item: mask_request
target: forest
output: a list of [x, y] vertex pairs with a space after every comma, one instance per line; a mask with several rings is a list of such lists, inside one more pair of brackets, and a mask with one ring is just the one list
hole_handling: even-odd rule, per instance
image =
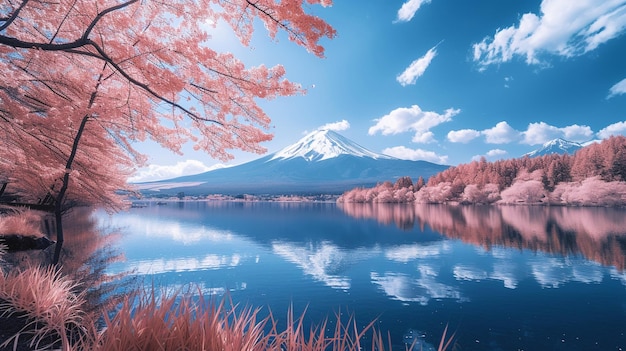
[[337, 201], [347, 203], [353, 202], [404, 203], [412, 202], [423, 203], [498, 204], [562, 205], [585, 206], [621, 206], [626, 204], [626, 136], [613, 136], [599, 143], [595, 143], [579, 150], [574, 155], [564, 154], [553, 154], [532, 158], [527, 156], [520, 158], [488, 162], [484, 157], [477, 161], [452, 167], [431, 177], [425, 182], [421, 177], [414, 183], [410, 176], [401, 177], [394, 183], [386, 181], [372, 188], [358, 188], [345, 192]]

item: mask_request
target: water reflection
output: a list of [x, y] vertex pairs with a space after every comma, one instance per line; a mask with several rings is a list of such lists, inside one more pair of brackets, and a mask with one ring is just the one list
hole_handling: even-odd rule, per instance
[[[581, 255], [600, 264], [612, 266], [621, 271], [626, 267], [626, 233], [625, 220], [626, 210], [615, 208], [591, 208], [524, 206], [461, 206], [439, 205], [401, 205], [344, 203], [339, 206], [348, 215], [358, 218], [372, 218], [381, 223], [394, 224], [401, 228], [407, 228], [427, 226], [451, 238], [483, 247], [488, 251], [497, 246], [525, 249], [570, 257]], [[546, 282], [542, 275], [547, 274], [551, 276], [557, 275], [580, 276], [578, 272], [563, 272], [551, 264], [548, 273], [542, 265], [549, 265], [544, 262], [536, 266], [538, 281]], [[597, 279], [597, 273], [590, 273], [592, 277], [587, 279]]]
[[[172, 218], [153, 216], [148, 222], [140, 216], [123, 214], [116, 217], [116, 224], [124, 228], [125, 231], [131, 233], [143, 233], [152, 240], [169, 239], [188, 245], [205, 240], [216, 241], [228, 241], [232, 239], [233, 232], [226, 230], [221, 230], [214, 227], [202, 225], [197, 225], [193, 220], [199, 218], [188, 214], [182, 218]], [[184, 219], [188, 216], [188, 220]], [[187, 211], [193, 213], [195, 212]]]
[[318, 245], [310, 245], [307, 247], [300, 247], [289, 243], [275, 242], [273, 245], [273, 251], [278, 255], [283, 257], [288, 261], [295, 264], [302, 269], [304, 273], [332, 288], [343, 290], [349, 290], [351, 286], [349, 278], [341, 275], [342, 269], [346, 265], [347, 256], [337, 247], [327, 242], [323, 242]]
[[304, 273], [310, 276], [315, 280], [323, 283], [327, 286], [336, 289], [347, 291], [351, 288], [351, 279], [344, 275], [347, 268], [356, 264], [361, 261], [374, 256], [378, 253], [378, 249], [369, 250], [357, 249], [348, 251], [341, 248], [331, 242], [325, 241], [318, 243], [310, 242], [308, 245], [302, 246], [298, 244], [277, 241], [272, 243], [273, 252], [302, 269]]
[[240, 264], [242, 257], [238, 254], [234, 254], [230, 256], [224, 255], [209, 254], [199, 258], [193, 257], [182, 257], [169, 259], [159, 258], [148, 260], [141, 260], [133, 262], [126, 267], [135, 274], [145, 275], [152, 274], [161, 274], [171, 272], [189, 272], [207, 270], [215, 270], [235, 267]]
[[417, 244], [393, 246], [385, 250], [385, 257], [390, 260], [403, 263], [407, 263], [417, 259], [436, 258], [450, 251], [449, 243], [443, 242], [432, 244]]
[[[109, 265], [123, 260], [123, 256], [115, 246], [120, 236], [118, 232], [108, 227], [99, 226], [97, 219], [93, 215], [93, 209], [84, 207], [75, 207], [68, 213], [64, 223], [65, 242], [62, 248], [58, 268], [62, 277], [66, 277], [75, 282], [85, 294], [87, 304], [79, 307], [97, 317], [102, 313], [101, 309], [113, 306], [119, 301], [115, 289], [129, 287], [133, 279], [128, 279], [122, 271], [112, 275], [108, 270]], [[18, 251], [4, 255], [1, 263], [7, 270], [20, 269], [33, 266], [45, 266], [51, 263], [53, 258], [55, 247], [53, 245], [43, 250]], [[43, 216], [42, 221], [42, 228], [51, 239], [56, 240], [54, 220], [52, 216]]]
[[[579, 349], [607, 349], [624, 340], [622, 327], [626, 322], [624, 257], [626, 228], [621, 229], [626, 210], [611, 209], [471, 206], [354, 204], [302, 204], [183, 202], [135, 209], [112, 217], [112, 223], [129, 233], [120, 241], [128, 260], [112, 271], [134, 270], [149, 284], [154, 282], [176, 288], [192, 284], [205, 294], [227, 294], [239, 303], [270, 307], [276, 316], [282, 316], [292, 304], [298, 312], [304, 309], [321, 319], [344, 307], [356, 312], [365, 324], [379, 317], [381, 330], [390, 330], [396, 340], [410, 339], [410, 331], [425, 331], [429, 342], [436, 342], [445, 323], [460, 324], [459, 342], [466, 348], [474, 350], [515, 349], [545, 349], [546, 342], [560, 341], [564, 333], [569, 339], [579, 338]], [[404, 345], [394, 345], [394, 349], [404, 349]]]
[[375, 272], [371, 272], [371, 279], [373, 283], [379, 286], [387, 295], [393, 299], [405, 302], [417, 302], [422, 305], [426, 306], [431, 299], [444, 299], [463, 300], [460, 292], [457, 287], [443, 283], [438, 280], [438, 269], [427, 265], [420, 265], [418, 268], [418, 274], [409, 275], [400, 273], [390, 272], [386, 272], [382, 274]]

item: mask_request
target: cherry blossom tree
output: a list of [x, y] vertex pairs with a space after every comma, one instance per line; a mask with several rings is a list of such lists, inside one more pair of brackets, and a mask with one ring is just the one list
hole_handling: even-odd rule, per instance
[[608, 182], [601, 179], [601, 176], [594, 176], [596, 177], [587, 178], [582, 181], [560, 183], [550, 195], [550, 203], [561, 205], [565, 204], [569, 205], [602, 206], [623, 206], [626, 201], [626, 182], [620, 181], [612, 181]]
[[515, 180], [512, 186], [508, 187], [500, 193], [501, 199], [498, 203], [511, 204], [535, 204], [547, 202], [547, 193], [541, 180], [543, 174], [543, 170], [537, 170], [531, 173], [521, 172]]
[[[75, 203], [104, 205], [113, 211], [122, 204], [113, 190], [126, 189], [125, 180], [133, 168], [143, 164], [144, 159], [133, 147], [134, 142], [150, 139], [177, 153], [187, 142], [221, 160], [232, 159], [232, 149], [261, 153], [266, 150], [260, 144], [270, 139], [270, 119], [257, 103], [258, 99], [268, 99], [302, 93], [302, 87], [285, 79], [284, 67], [247, 67], [232, 54], [216, 52], [208, 46], [208, 27], [222, 21], [229, 24], [243, 45], [248, 45], [259, 20], [273, 39], [282, 31], [291, 40], [315, 55], [323, 58], [322, 38], [333, 38], [336, 31], [322, 19], [306, 12], [308, 5], [296, 0], [263, 0], [253, 1], [199, 0], [146, 1], [132, 0], [20, 0], [0, 3], [0, 134], [0, 178], [7, 180], [14, 192], [37, 199], [52, 199], [57, 220], [57, 237], [60, 247], [63, 241], [62, 212]], [[331, 6], [331, 0], [306, 0], [311, 5]]]

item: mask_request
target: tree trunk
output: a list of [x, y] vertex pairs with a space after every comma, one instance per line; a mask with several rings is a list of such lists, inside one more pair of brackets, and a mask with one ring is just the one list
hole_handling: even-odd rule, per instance
[[54, 212], [56, 224], [56, 228], [57, 240], [52, 264], [57, 265], [59, 261], [61, 251], [64, 240], [63, 226], [62, 222], [63, 212], [63, 205], [69, 182], [72, 165], [78, 149], [79, 142], [88, 120], [90, 116], [84, 115], [73, 142], [72, 149], [67, 161], [64, 175], [62, 179], [62, 185], [55, 199]]
[[[82, 119], [79, 127], [73, 141], [71, 152], [66, 163], [65, 172], [62, 181], [62, 185], [56, 197], [54, 206], [55, 221], [56, 219], [57, 242], [55, 247], [55, 251], [52, 263], [54, 265], [58, 264], [62, 247], [64, 241], [63, 224], [62, 226], [63, 206], [66, 192], [69, 185], [69, 181], [74, 159], [77, 153], [80, 140], [90, 116], [91, 115], [85, 114]], [[96, 86], [90, 97], [88, 108], [91, 108], [96, 98], [98, 89], [100, 85], [107, 63], [104, 63], [103, 70], [100, 74]]]

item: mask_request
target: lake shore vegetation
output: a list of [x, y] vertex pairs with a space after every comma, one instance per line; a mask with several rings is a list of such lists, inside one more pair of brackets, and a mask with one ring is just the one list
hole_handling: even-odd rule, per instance
[[[223, 350], [342, 350], [391, 350], [391, 340], [375, 327], [375, 320], [366, 325], [358, 325], [354, 316], [337, 313], [334, 317], [309, 326], [310, 320], [290, 309], [287, 316], [280, 318], [259, 307], [239, 306], [226, 297], [211, 296], [191, 287], [185, 290], [169, 291], [156, 287], [146, 289], [138, 288], [136, 283], [123, 283], [124, 275], [106, 274], [105, 265], [121, 257], [106, 250], [115, 233], [100, 235], [93, 219], [75, 209], [66, 231], [75, 239], [64, 248], [67, 252], [61, 265], [47, 265], [42, 257], [50, 256], [51, 252], [8, 252], [0, 243], [0, 350], [13, 350], [54, 349], [66, 351], [91, 350]], [[42, 214], [35, 211], [13, 211], [0, 217], [0, 235], [8, 233], [39, 234]], [[450, 349], [454, 339], [443, 330], [439, 350]], [[416, 339], [413, 345], [405, 345], [408, 350], [418, 350], [424, 341]]]
[[372, 188], [358, 188], [347, 191], [336, 200], [340, 203], [413, 203], [507, 204], [538, 205], [609, 206], [626, 206], [626, 136], [613, 136], [598, 143], [594, 143], [579, 150], [574, 155], [564, 154], [554, 154], [531, 158], [527, 156], [521, 158], [487, 162], [484, 158], [470, 163], [452, 167], [431, 177], [426, 182], [420, 178], [414, 184], [411, 177], [407, 176], [397, 179], [395, 184], [388, 181], [379, 184]]
[[[52, 266], [29, 266], [0, 271], [0, 326], [10, 325], [16, 328], [11, 335], [0, 332], [0, 350], [58, 349], [63, 351], [94, 350], [110, 351], [121, 350], [212, 350], [229, 351], [252, 350], [296, 350], [325, 351], [392, 350], [391, 341], [375, 328], [375, 321], [360, 327], [352, 316], [346, 320], [339, 312], [333, 324], [323, 320], [318, 326], [305, 327], [304, 313], [296, 318], [291, 308], [286, 319], [286, 327], [281, 331], [277, 326], [279, 321], [270, 311], [267, 317], [260, 317], [261, 309], [248, 306], [240, 307], [225, 298], [219, 301], [205, 296], [199, 290], [195, 294], [181, 293], [158, 293], [154, 288], [148, 291], [136, 290], [125, 294], [125, 298], [112, 309], [102, 308], [95, 313], [89, 304], [83, 286]], [[447, 326], [443, 333], [438, 350], [448, 350], [453, 344], [454, 334], [446, 336]], [[417, 350], [418, 339], [411, 345], [406, 345], [407, 350]]]

